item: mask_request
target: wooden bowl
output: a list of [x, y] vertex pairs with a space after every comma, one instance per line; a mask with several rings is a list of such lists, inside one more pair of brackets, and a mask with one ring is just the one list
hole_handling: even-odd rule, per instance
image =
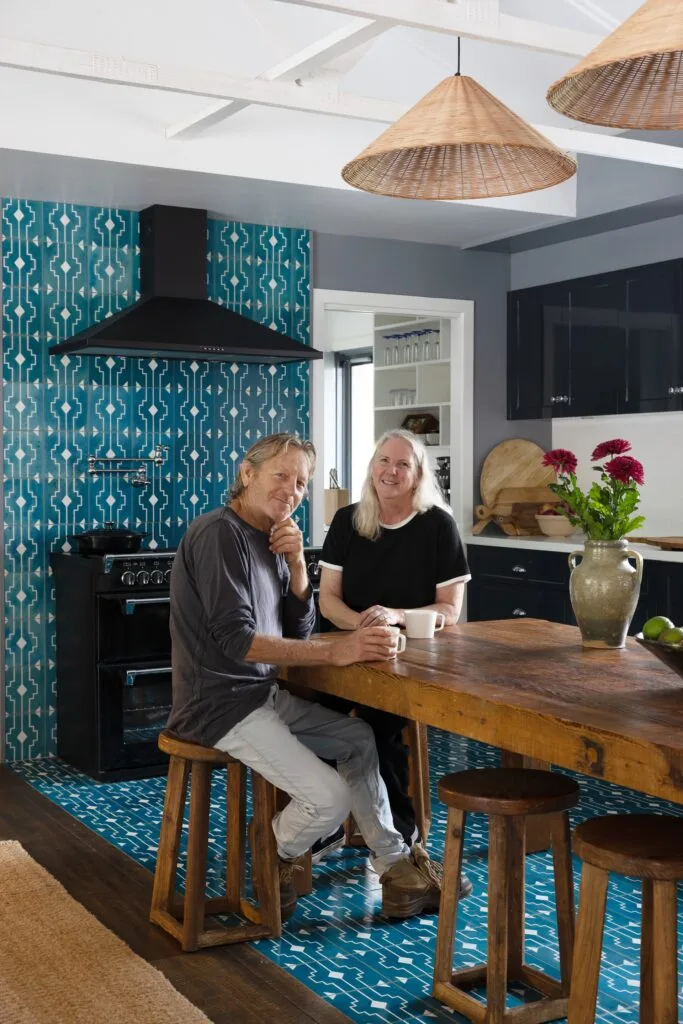
[[679, 675], [683, 677], [683, 646], [679, 645], [671, 645], [645, 639], [641, 632], [634, 637], [638, 643], [649, 651], [663, 662], [671, 669]]
[[564, 515], [543, 515], [537, 514], [535, 517], [541, 532], [545, 535], [551, 537], [565, 537], [569, 536], [574, 532], [575, 528], [569, 520]]

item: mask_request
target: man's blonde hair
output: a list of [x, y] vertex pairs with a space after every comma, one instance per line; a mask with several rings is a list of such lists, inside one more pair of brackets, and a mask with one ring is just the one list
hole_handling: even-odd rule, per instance
[[[255, 468], [287, 451], [291, 448], [302, 451], [309, 462], [309, 476], [313, 474], [317, 458], [315, 448], [311, 442], [303, 439], [297, 435], [283, 432], [271, 435], [267, 435], [257, 441], [246, 453], [242, 462], [247, 462]], [[239, 468], [229, 492], [229, 500], [233, 500], [241, 496], [245, 489]]]

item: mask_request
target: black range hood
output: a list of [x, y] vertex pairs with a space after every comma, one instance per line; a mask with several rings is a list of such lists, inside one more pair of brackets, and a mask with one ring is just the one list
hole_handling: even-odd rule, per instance
[[71, 353], [96, 356], [107, 355], [263, 363], [322, 359], [322, 352], [207, 299], [207, 211], [155, 205], [140, 212], [141, 299], [133, 305], [51, 347], [50, 354]]

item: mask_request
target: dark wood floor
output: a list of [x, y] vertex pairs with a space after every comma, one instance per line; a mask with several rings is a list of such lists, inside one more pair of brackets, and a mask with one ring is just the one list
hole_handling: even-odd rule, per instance
[[177, 942], [147, 921], [153, 879], [149, 872], [45, 798], [6, 768], [0, 765], [0, 840], [18, 839], [30, 855], [63, 884], [67, 891], [142, 957], [164, 973], [172, 984], [216, 1024], [261, 1024], [272, 1019], [281, 1024], [348, 1024], [347, 1018], [246, 944], [188, 954], [180, 952]]

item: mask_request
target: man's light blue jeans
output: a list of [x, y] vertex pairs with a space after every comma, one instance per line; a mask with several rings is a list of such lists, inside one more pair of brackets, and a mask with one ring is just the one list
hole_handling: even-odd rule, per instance
[[[396, 861], [409, 856], [409, 850], [400, 834], [395, 830], [385, 785], [380, 775], [376, 748], [372, 729], [360, 719], [347, 716], [294, 696], [274, 685], [265, 704], [248, 715], [217, 742], [216, 746], [256, 771], [291, 797], [290, 803], [273, 818], [273, 826], [280, 858], [292, 859], [306, 852], [315, 841], [330, 834], [352, 813], [370, 851], [373, 866], [381, 877]], [[337, 771], [323, 762], [320, 758], [337, 761]]]

